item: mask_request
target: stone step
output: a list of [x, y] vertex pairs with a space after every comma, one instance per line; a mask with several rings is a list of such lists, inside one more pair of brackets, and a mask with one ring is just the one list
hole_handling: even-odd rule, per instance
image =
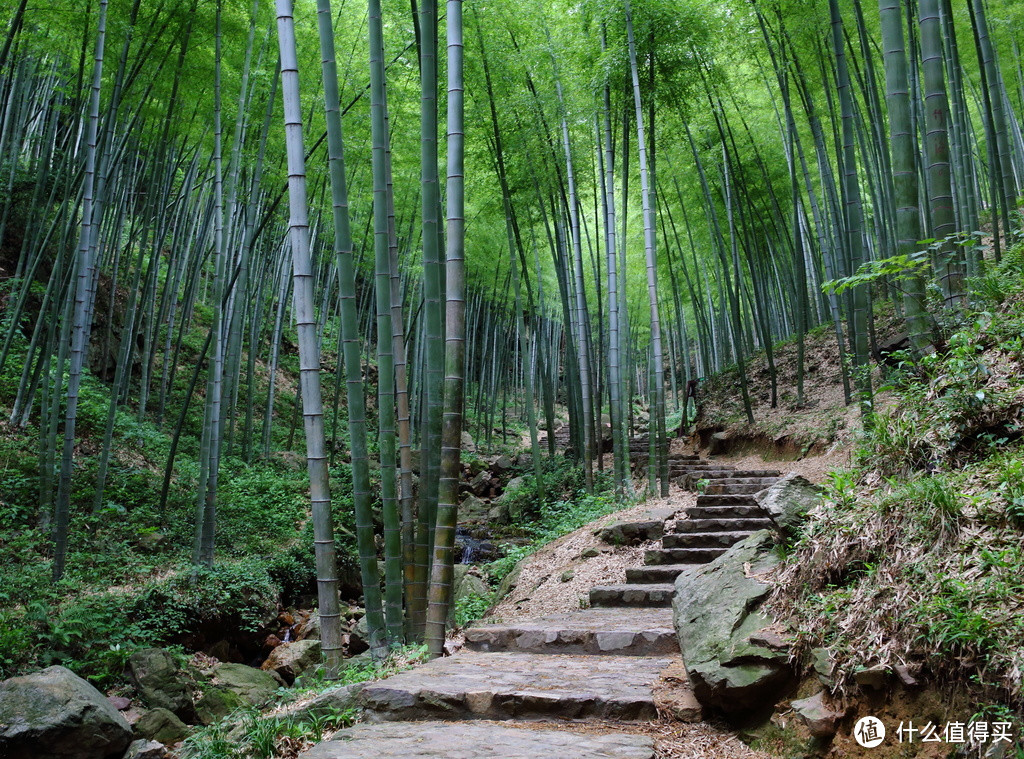
[[453, 723], [431, 721], [411, 724], [396, 722], [381, 724], [361, 724], [335, 733], [332, 738], [299, 755], [301, 759], [535, 759], [541, 757], [557, 757], [561, 759], [655, 759], [653, 737], [624, 733], [596, 733], [592, 731], [581, 732], [568, 729], [545, 729], [524, 724], [513, 726], [485, 722]]
[[554, 615], [522, 622], [482, 624], [465, 630], [465, 648], [472, 651], [514, 651], [549, 654], [578, 654], [632, 656], [666, 655], [678, 653], [678, 644], [670, 609], [592, 608], [559, 615]]
[[603, 541], [613, 545], [635, 545], [643, 542], [660, 539], [664, 534], [664, 523], [673, 516], [678, 509], [674, 507], [665, 507], [651, 510], [632, 521], [616, 521], [599, 529], [597, 534]]
[[705, 490], [706, 494], [718, 495], [733, 494], [754, 494], [759, 492], [766, 487], [756, 483], [730, 484], [720, 481], [712, 481]]
[[719, 479], [724, 478], [766, 478], [777, 479], [778, 473], [771, 470], [741, 470], [721, 465], [709, 464], [701, 464], [699, 465], [684, 465], [673, 468], [673, 472], [678, 471], [679, 475], [689, 474], [695, 478]]
[[458, 719], [496, 720], [520, 719], [597, 720], [645, 721], [657, 718], [652, 688], [660, 673], [679, 658], [657, 657], [583, 656], [501, 652], [488, 653], [462, 652], [455, 656], [438, 658], [416, 668], [367, 685], [359, 696], [368, 722], [411, 720]]
[[[692, 569], [695, 564], [664, 564], [662, 565], [653, 565], [629, 568], [626, 569], [626, 577], [627, 583], [639, 584], [656, 583], [673, 583], [676, 577], [683, 572]], [[655, 610], [643, 612], [647, 614], [654, 614]]]
[[589, 595], [591, 607], [670, 607], [674, 591], [674, 586], [670, 584], [621, 584], [623, 585], [597, 586], [591, 588]]
[[779, 479], [776, 477], [730, 477], [726, 478], [718, 478], [715, 482], [716, 485], [727, 485], [756, 484], [766, 488], [775, 483]]
[[752, 532], [763, 529], [770, 529], [775, 525], [768, 517], [733, 518], [727, 517], [717, 517], [713, 518], [677, 520], [675, 533], [690, 533], [744, 531]]
[[752, 494], [699, 494], [696, 500], [697, 506], [705, 507], [710, 506], [753, 505], [757, 505], [757, 501]]
[[743, 518], [764, 518], [765, 514], [762, 508], [755, 504], [740, 504], [742, 505], [709, 506], [700, 506], [688, 508], [687, 513], [691, 520], [698, 520], [722, 518], [736, 519]]
[[724, 546], [720, 548], [684, 548], [662, 549], [652, 549], [645, 552], [644, 560], [646, 565], [700, 564], [710, 562], [727, 550]]
[[664, 549], [687, 548], [706, 548], [729, 547], [748, 537], [751, 533], [747, 531], [732, 531], [726, 532], [678, 533], [666, 535], [662, 540], [662, 545]]

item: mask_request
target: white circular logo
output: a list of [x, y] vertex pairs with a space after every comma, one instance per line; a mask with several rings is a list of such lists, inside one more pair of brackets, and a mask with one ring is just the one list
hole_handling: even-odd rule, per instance
[[885, 737], [886, 732], [885, 727], [881, 720], [872, 716], [868, 716], [860, 719], [856, 724], [853, 732], [856, 742], [861, 746], [867, 748], [873, 748], [881, 744]]

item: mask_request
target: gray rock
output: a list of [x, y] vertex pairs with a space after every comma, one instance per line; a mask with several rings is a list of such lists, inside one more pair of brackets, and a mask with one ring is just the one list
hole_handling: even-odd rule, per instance
[[492, 507], [488, 512], [487, 519], [489, 523], [498, 524], [505, 524], [511, 521], [511, 512], [508, 502], [503, 503], [499, 497], [494, 503]]
[[813, 669], [819, 680], [825, 685], [831, 687], [833, 683], [833, 671], [834, 665], [832, 661], [830, 651], [826, 648], [816, 648], [811, 650], [811, 664]]
[[489, 505], [474, 495], [468, 495], [458, 507], [458, 517], [460, 521], [480, 521], [486, 519], [488, 513], [490, 509]]
[[7, 759], [96, 759], [121, 755], [132, 740], [132, 729], [124, 718], [96, 688], [64, 667], [53, 666], [38, 672], [0, 682], [0, 755]]
[[124, 755], [123, 759], [164, 759], [167, 755], [166, 747], [160, 742], [142, 739], [132, 742]]
[[485, 581], [479, 576], [469, 572], [470, 565], [456, 565], [454, 569], [452, 603], [449, 608], [449, 623], [454, 623], [456, 607], [459, 602], [475, 596], [486, 596], [490, 594], [490, 589]]
[[161, 708], [172, 712], [183, 719], [190, 720], [194, 718], [194, 709], [192, 699], [182, 671], [176, 659], [167, 651], [157, 648], [149, 648], [137, 651], [129, 657], [128, 666], [131, 678], [145, 704], [152, 708]]
[[522, 574], [522, 561], [520, 561], [501, 581], [495, 595], [495, 602], [507, 596], [518, 584]]
[[301, 722], [313, 718], [329, 716], [350, 709], [357, 708], [359, 694], [366, 683], [356, 683], [325, 691], [319, 694], [312, 699], [297, 705], [291, 705], [274, 713], [280, 719], [286, 719], [290, 718], [297, 722]]
[[719, 455], [728, 453], [731, 443], [731, 438], [729, 434], [725, 432], [716, 432], [711, 437], [709, 443], [709, 455]]
[[463, 452], [470, 453], [477, 453], [477, 447], [471, 435], [466, 431], [462, 431], [461, 436], [461, 447]]
[[890, 675], [890, 669], [885, 665], [881, 664], [866, 668], [854, 672], [854, 681], [863, 688], [875, 690], [881, 690], [885, 688], [888, 683]]
[[756, 578], [772, 569], [780, 561], [773, 551], [774, 541], [771, 532], [763, 530], [738, 543], [710, 563], [680, 575], [675, 582], [674, 623], [684, 661], [696, 695], [703, 704], [732, 714], [766, 709], [780, 698], [793, 677], [785, 642], [769, 629], [772, 621], [756, 610], [772, 588]]
[[215, 686], [207, 689], [196, 703], [196, 712], [198, 720], [204, 725], [209, 725], [225, 717], [242, 704], [240, 697], [232, 691], [224, 687]]
[[172, 744], [183, 740], [188, 732], [188, 727], [174, 714], [167, 709], [157, 708], [145, 713], [134, 725], [135, 733], [143, 738], [159, 742], [166, 745]]
[[822, 691], [808, 698], [791, 701], [791, 708], [804, 722], [807, 726], [811, 735], [820, 738], [826, 738], [835, 735], [839, 722], [843, 716], [843, 712], [831, 707], [826, 701], [826, 692]]
[[498, 497], [497, 502], [501, 502], [509, 495], [523, 488], [525, 484], [525, 478], [520, 476], [510, 479], [504, 488], [502, 495]]
[[477, 496], [481, 496], [489, 486], [490, 480], [490, 474], [488, 471], [484, 470], [477, 473], [471, 481], [469, 487], [473, 494]]
[[216, 683], [222, 685], [237, 695], [244, 701], [258, 706], [266, 704], [274, 698], [280, 681], [270, 673], [241, 664], [227, 663], [221, 663], [214, 670], [214, 676]]
[[820, 501], [823, 492], [822, 488], [810, 482], [798, 474], [789, 473], [778, 480], [768, 488], [757, 493], [755, 497], [759, 505], [764, 509], [783, 535], [790, 537], [797, 537], [808, 514]]
[[304, 671], [319, 664], [321, 659], [321, 644], [319, 640], [311, 639], [307, 639], [284, 643], [274, 648], [267, 660], [261, 665], [261, 669], [275, 672], [283, 678], [286, 683], [291, 684]]
[[503, 473], [508, 471], [512, 468], [514, 464], [511, 458], [506, 455], [499, 455], [492, 465], [492, 469], [497, 473]]

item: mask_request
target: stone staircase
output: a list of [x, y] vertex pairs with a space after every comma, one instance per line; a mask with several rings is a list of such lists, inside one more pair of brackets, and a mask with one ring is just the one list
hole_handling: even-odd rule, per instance
[[[700, 489], [695, 506], [686, 509], [686, 519], [677, 519], [674, 531], [661, 536], [661, 547], [646, 551], [643, 566], [626, 570], [626, 584], [594, 587], [590, 592], [590, 604], [595, 607], [670, 607], [676, 576], [695, 565], [709, 562], [754, 532], [771, 527], [773, 523], [759, 506], [754, 494], [772, 485], [781, 473], [773, 470], [740, 470], [729, 465], [705, 460], [696, 455], [672, 454], [669, 458], [670, 473], [683, 486]], [[634, 438], [630, 443], [631, 463], [642, 471], [648, 460], [647, 438]]]
[[[359, 695], [365, 721], [304, 753], [302, 759], [531, 759], [554, 756], [560, 759], [655, 759], [653, 739], [648, 735], [614, 731], [614, 723], [636, 723], [658, 718], [655, 687], [664, 671], [683, 672], [671, 609], [675, 578], [686, 569], [710, 561], [747, 535], [772, 523], [761, 512], [752, 494], [774, 482], [777, 471], [740, 471], [693, 456], [674, 456], [670, 462], [673, 476], [708, 481], [684, 519], [672, 509], [654, 509], [636, 519], [605, 526], [599, 534], [610, 543], [637, 543], [660, 539], [661, 547], [646, 552], [644, 566], [626, 569], [626, 584], [593, 587], [589, 593], [590, 608], [523, 621], [493, 621], [466, 630], [463, 651], [366, 686]], [[685, 682], [674, 686], [672, 712], [677, 718], [698, 721], [703, 713]], [[575, 723], [602, 721], [603, 733]], [[664, 531], [675, 516], [674, 531]]]

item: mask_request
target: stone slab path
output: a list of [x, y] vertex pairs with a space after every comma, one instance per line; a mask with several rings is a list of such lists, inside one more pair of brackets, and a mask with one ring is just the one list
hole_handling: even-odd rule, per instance
[[560, 719], [577, 720], [590, 719], [634, 721], [655, 719], [657, 715], [652, 688], [659, 676], [672, 662], [670, 658], [514, 653], [507, 652], [485, 653], [468, 652], [454, 656], [437, 659], [417, 668], [366, 686], [360, 694], [367, 721], [438, 719]]
[[679, 649], [670, 609], [594, 608], [566, 614], [548, 616], [526, 621], [511, 623], [498, 622], [468, 629], [465, 633], [465, 648], [472, 651], [520, 651], [524, 652], [632, 656], [657, 656], [677, 654]]
[[655, 759], [653, 739], [648, 736], [624, 734], [598, 734], [561, 730], [543, 730], [522, 726], [512, 727], [484, 722], [453, 725], [445, 722], [423, 722], [413, 726], [403, 723], [361, 726], [338, 732], [331, 741], [323, 743], [302, 755], [304, 759], [455, 759]]
[[[685, 681], [670, 607], [677, 575], [697, 565], [713, 560], [735, 542], [769, 523], [753, 494], [775, 482], [778, 471], [737, 469], [688, 455], [670, 457], [670, 470], [682, 486], [701, 490], [696, 505], [680, 516], [671, 509], [654, 509], [631, 521], [612, 523], [600, 533], [605, 542], [622, 545], [661, 540], [661, 548], [646, 551], [644, 566], [627, 569], [625, 584], [593, 587], [588, 609], [526, 621], [481, 623], [465, 632], [465, 648], [461, 652], [367, 685], [359, 695], [365, 721], [304, 753], [302, 759], [655, 759], [653, 740], [647, 736], [581, 728], [589, 721], [635, 723], [657, 719], [662, 674], [672, 672], [673, 685], [668, 713], [700, 716], [700, 707]], [[644, 442], [630, 443], [640, 461]], [[551, 721], [566, 727], [553, 731]]]

